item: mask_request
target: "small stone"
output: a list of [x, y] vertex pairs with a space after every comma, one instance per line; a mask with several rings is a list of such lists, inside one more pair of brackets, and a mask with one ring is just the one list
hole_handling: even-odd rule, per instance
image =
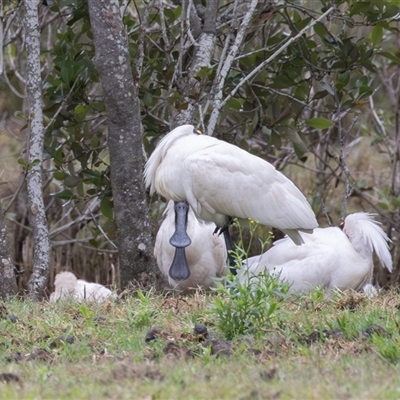
[[230, 356], [231, 354], [231, 343], [227, 341], [219, 339], [215, 339], [210, 341], [209, 340], [206, 344], [211, 347], [211, 354], [219, 356], [222, 355], [226, 356]]
[[373, 335], [374, 334], [376, 334], [382, 337], [386, 337], [389, 336], [389, 332], [386, 329], [379, 325], [375, 324], [370, 324], [366, 329], [365, 334], [369, 337]]
[[18, 319], [14, 314], [9, 314], [5, 316], [4, 315], [3, 319], [9, 320], [13, 323], [15, 323], [19, 320]]
[[190, 349], [173, 342], [168, 342], [164, 348], [163, 351], [164, 355], [171, 359], [185, 359], [194, 358], [193, 354]]
[[157, 338], [162, 332], [163, 331], [162, 328], [154, 327], [156, 328], [153, 328], [147, 332], [145, 338], [145, 342], [147, 343], [154, 340], [157, 340]]
[[96, 316], [93, 318], [93, 322], [97, 325], [100, 325], [106, 322], [106, 318], [101, 316]]
[[47, 350], [43, 349], [39, 348], [41, 349], [37, 349], [31, 352], [27, 358], [27, 360], [31, 360], [31, 361], [35, 360], [44, 361], [50, 361], [54, 358], [52, 356]]
[[25, 358], [24, 354], [23, 354], [20, 352], [12, 352], [10, 356], [6, 358], [6, 361], [9, 362], [16, 362], [23, 361]]
[[195, 324], [194, 328], [194, 332], [197, 336], [198, 335], [206, 336], [208, 332], [207, 329], [207, 327], [203, 324]]
[[17, 375], [10, 373], [1, 373], [0, 376], [0, 382], [4, 382], [8, 383], [13, 382], [20, 382], [20, 377]]
[[70, 344], [70, 345], [74, 343], [74, 337], [70, 335], [64, 334], [58, 337], [53, 341], [50, 343], [49, 347], [53, 349], [54, 348], [58, 347], [62, 344], [65, 343]]

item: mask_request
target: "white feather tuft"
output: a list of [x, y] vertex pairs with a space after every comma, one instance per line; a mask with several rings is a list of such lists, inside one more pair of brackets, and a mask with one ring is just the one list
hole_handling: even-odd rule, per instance
[[361, 212], [356, 213], [346, 216], [343, 231], [349, 237], [355, 249], [361, 254], [365, 254], [366, 247], [370, 252], [375, 251], [383, 267], [387, 268], [389, 272], [392, 272], [392, 258], [389, 249], [389, 242], [391, 242], [387, 235], [380, 226], [380, 222], [374, 221], [374, 214]]

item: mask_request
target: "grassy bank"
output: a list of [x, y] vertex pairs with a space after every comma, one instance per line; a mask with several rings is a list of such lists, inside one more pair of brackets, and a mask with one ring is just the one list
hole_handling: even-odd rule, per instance
[[184, 399], [212, 398], [217, 399], [343, 399], [353, 398], [376, 399], [397, 399], [400, 395], [400, 386], [398, 382], [400, 353], [399, 318], [400, 296], [394, 291], [382, 292], [373, 300], [353, 292], [335, 294], [328, 299], [320, 290], [309, 295], [285, 297], [276, 316], [257, 334], [243, 333], [228, 341], [217, 314], [209, 312], [215, 305], [216, 295], [197, 294], [191, 297], [173, 297], [150, 293], [135, 293], [119, 301], [100, 305], [71, 303], [36, 303], [14, 300], [2, 303], [0, 326], [0, 392], [3, 399]]

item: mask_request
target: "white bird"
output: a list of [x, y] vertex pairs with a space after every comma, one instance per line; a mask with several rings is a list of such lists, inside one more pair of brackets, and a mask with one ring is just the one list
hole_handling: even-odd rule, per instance
[[347, 215], [341, 228], [333, 227], [315, 229], [312, 235], [301, 233], [305, 244], [296, 247], [287, 237], [277, 241], [268, 251], [261, 255], [244, 260], [243, 266], [238, 272], [239, 281], [246, 283], [251, 276], [255, 276], [262, 272], [267, 271], [273, 275], [278, 276], [281, 281], [287, 282], [291, 285], [290, 292], [311, 291], [316, 285], [329, 289], [337, 288], [342, 290], [349, 289], [360, 290], [364, 288], [365, 292], [372, 293], [373, 257], [373, 252], [375, 252], [382, 265], [392, 272], [392, 260], [388, 243], [390, 239], [373, 218], [373, 214], [361, 212]]
[[115, 298], [117, 297], [111, 290], [100, 284], [88, 282], [77, 278], [72, 272], [65, 271], [57, 274], [55, 278], [55, 291], [50, 296], [50, 302], [54, 302], [60, 299], [72, 299], [80, 302], [81, 301], [104, 302], [108, 297]]
[[[144, 174], [146, 186], [150, 188], [150, 195], [156, 191], [167, 199], [177, 202], [186, 200], [198, 218], [215, 223], [218, 227], [226, 229], [231, 217], [246, 219], [250, 218], [264, 225], [275, 227], [283, 231], [297, 244], [302, 244], [302, 239], [298, 231], [310, 232], [318, 226], [315, 216], [305, 197], [292, 182], [265, 160], [255, 156], [236, 146], [207, 135], [202, 135], [191, 125], [182, 125], [167, 134], [160, 142], [147, 161]], [[176, 247], [181, 249], [187, 247], [190, 240], [184, 233], [184, 218], [177, 218], [178, 240], [170, 242]], [[187, 275], [187, 271], [175, 269], [173, 264], [173, 275]]]
[[159, 268], [163, 274], [168, 280], [169, 284], [172, 288], [188, 292], [198, 287], [207, 290], [214, 286], [214, 282], [213, 278], [225, 276], [227, 272], [226, 264], [227, 254], [226, 246], [222, 237], [218, 235], [214, 235], [215, 225], [206, 223], [198, 220], [191, 209], [189, 207], [187, 225], [187, 233], [191, 239], [191, 244], [186, 249], [187, 262], [191, 273], [188, 279], [180, 281], [175, 280], [168, 274], [175, 254], [175, 248], [168, 242], [175, 230], [175, 216], [174, 201], [169, 201], [164, 212], [164, 219], [157, 234], [155, 243], [154, 254]]

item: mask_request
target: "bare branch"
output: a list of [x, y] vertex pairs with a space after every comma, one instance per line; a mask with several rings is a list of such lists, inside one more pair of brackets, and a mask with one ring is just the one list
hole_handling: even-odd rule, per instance
[[109, 243], [116, 249], [118, 248], [109, 238], [100, 225], [98, 224], [96, 219], [91, 211], [90, 210], [92, 218], [92, 219], [96, 226], [102, 234], [107, 241]]
[[380, 135], [387, 137], [387, 133], [385, 128], [382, 122], [376, 112], [374, 102], [372, 94], [369, 98], [369, 103], [372, 116], [375, 123], [379, 130]]
[[145, 8], [143, 19], [140, 24], [141, 28], [138, 40], [138, 50], [137, 48], [138, 53], [136, 67], [137, 76], [140, 77], [142, 72], [143, 65], [144, 59], [144, 44], [145, 40], [144, 39], [146, 31], [148, 24], [150, 11], [154, 4], [154, 0], [153, 0], [149, 2], [149, 3]]
[[[294, 42], [302, 36], [306, 31], [310, 29], [319, 22], [331, 13], [337, 8], [335, 7], [331, 7], [318, 18], [311, 22], [296, 35], [292, 37], [272, 55], [268, 59], [264, 61], [260, 64], [250, 73], [240, 81], [225, 99], [222, 102], [222, 94], [220, 90], [216, 97], [214, 102], [213, 111], [210, 118], [210, 122], [208, 128], [208, 134], [211, 134], [215, 128], [218, 118], [220, 111], [245, 83], [249, 81], [262, 69], [273, 60]], [[244, 19], [242, 24], [244, 24], [247, 14]]]
[[213, 133], [217, 124], [221, 109], [226, 102], [222, 102], [223, 90], [227, 76], [230, 70], [241, 45], [243, 41], [252, 17], [258, 4], [258, 0], [252, 0], [248, 10], [244, 17], [237, 34], [235, 40], [230, 49], [221, 69], [220, 73], [216, 75], [216, 93], [214, 97], [213, 108], [207, 130], [207, 134], [211, 136]]

